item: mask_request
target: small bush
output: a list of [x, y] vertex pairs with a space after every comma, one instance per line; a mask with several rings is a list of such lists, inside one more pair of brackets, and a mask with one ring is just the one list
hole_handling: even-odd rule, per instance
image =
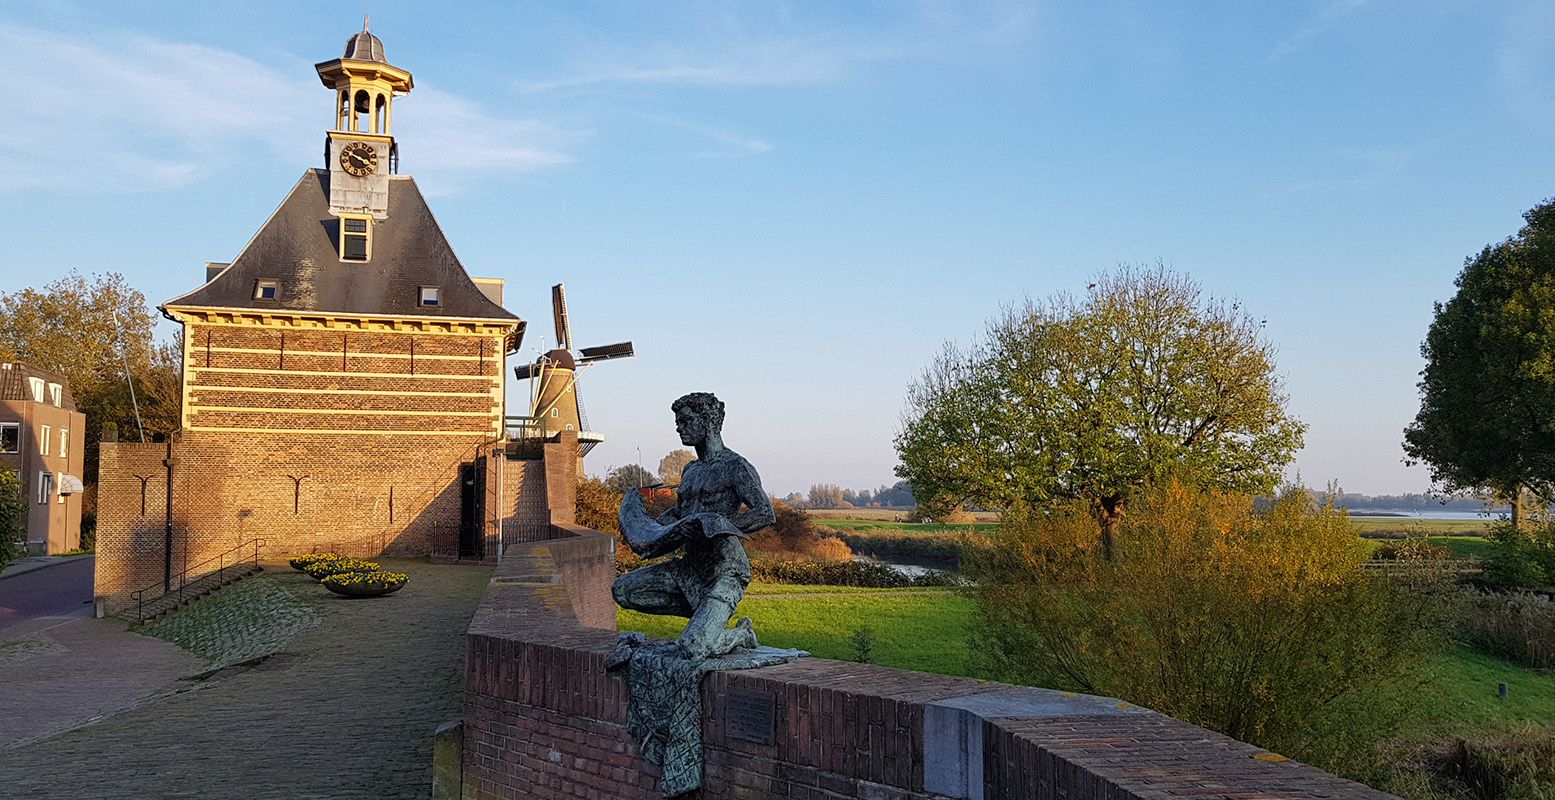
[[875, 635], [873, 629], [869, 627], [862, 627], [855, 630], [850, 637], [850, 643], [853, 649], [853, 661], [860, 663], [873, 663], [873, 648], [875, 641]]
[[1493, 547], [1485, 565], [1485, 579], [1493, 585], [1506, 588], [1535, 588], [1555, 584], [1555, 523], [1549, 523], [1532, 531], [1519, 530], [1506, 521], [1493, 524], [1488, 537]]
[[1483, 653], [1524, 666], [1541, 669], [1555, 668], [1555, 602], [1530, 593], [1511, 594], [1484, 594], [1471, 601], [1463, 614], [1460, 624], [1460, 634], [1467, 644]]
[[1429, 791], [1451, 797], [1472, 800], [1548, 800], [1555, 797], [1555, 726], [1529, 724], [1490, 734], [1454, 739], [1422, 748], [1407, 759], [1404, 770], [1422, 772], [1431, 777]]
[[1411, 537], [1387, 542], [1380, 545], [1373, 551], [1371, 559], [1382, 561], [1413, 561], [1446, 559], [1452, 557], [1451, 548], [1433, 544], [1423, 537]]

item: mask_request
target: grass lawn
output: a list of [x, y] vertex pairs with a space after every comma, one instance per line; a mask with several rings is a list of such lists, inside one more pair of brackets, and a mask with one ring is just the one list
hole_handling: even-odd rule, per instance
[[[737, 614], [752, 617], [760, 642], [770, 646], [800, 648], [820, 657], [852, 661], [856, 655], [851, 639], [858, 629], [868, 627], [874, 632], [873, 662], [894, 667], [956, 675], [970, 675], [966, 637], [974, 602], [953, 589], [913, 589], [905, 590], [765, 584], [753, 583]], [[618, 612], [618, 628], [666, 638], [677, 636], [686, 623], [683, 618], [653, 616], [622, 610]]]

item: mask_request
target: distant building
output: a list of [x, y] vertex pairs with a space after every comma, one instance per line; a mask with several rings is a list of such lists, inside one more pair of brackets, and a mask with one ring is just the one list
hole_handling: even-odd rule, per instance
[[85, 416], [77, 410], [66, 381], [56, 374], [18, 363], [0, 362], [0, 468], [17, 473], [28, 508], [26, 531], [27, 551], [35, 555], [52, 555], [80, 548], [82, 474], [84, 461]]
[[392, 132], [392, 102], [412, 89], [412, 74], [387, 62], [382, 41], [365, 30], [349, 38], [343, 56], [315, 67], [332, 98], [335, 126], [325, 134], [325, 168], [305, 170], [273, 214], [231, 262], [206, 263], [204, 284], [161, 305], [162, 314], [182, 325], [182, 428], [163, 444], [104, 443], [100, 462], [97, 591], [112, 608], [173, 572], [214, 570], [224, 554], [261, 540], [270, 556], [326, 550], [356, 554], [435, 554], [482, 559], [496, 558], [502, 542], [547, 536], [552, 522], [571, 522], [571, 490], [579, 469], [576, 433], [526, 448], [511, 447], [505, 416], [506, 357], [519, 347], [526, 323], [502, 307], [503, 281], [470, 277], [446, 239], [413, 178], [399, 173], [399, 150]]

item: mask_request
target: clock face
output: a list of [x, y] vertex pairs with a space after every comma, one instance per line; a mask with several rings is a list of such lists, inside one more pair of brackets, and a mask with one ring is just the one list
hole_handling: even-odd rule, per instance
[[375, 171], [378, 163], [378, 155], [374, 148], [365, 142], [353, 142], [346, 145], [340, 152], [339, 160], [343, 170], [354, 176], [360, 177], [365, 176]]

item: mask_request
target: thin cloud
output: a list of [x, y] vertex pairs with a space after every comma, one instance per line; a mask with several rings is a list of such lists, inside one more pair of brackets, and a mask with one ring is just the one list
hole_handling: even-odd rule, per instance
[[1340, 21], [1365, 7], [1370, 0], [1333, 0], [1301, 25], [1296, 31], [1284, 40], [1278, 43], [1267, 57], [1265, 62], [1272, 64], [1299, 51], [1310, 41], [1327, 31]]
[[970, 10], [954, 5], [922, 4], [900, 20], [879, 30], [838, 31], [834, 29], [777, 35], [768, 33], [770, 21], [761, 23], [718, 15], [711, 23], [691, 14], [673, 44], [624, 43], [612, 46], [583, 48], [585, 55], [562, 77], [521, 82], [517, 88], [530, 93], [613, 85], [659, 85], [705, 87], [780, 86], [815, 83], [834, 79], [856, 65], [886, 61], [955, 59], [1017, 44], [1029, 38], [1035, 14], [1026, 5], [973, 6]]
[[[195, 183], [257, 157], [302, 165], [316, 163], [319, 136], [328, 124], [329, 99], [316, 82], [311, 64], [300, 60], [281, 71], [224, 49], [123, 33], [80, 35], [16, 26], [0, 29], [0, 105], [9, 111], [0, 139], [0, 168], [7, 177], [0, 191], [85, 187], [112, 193], [158, 191]], [[400, 131], [415, 130], [406, 140], [420, 143], [416, 162], [453, 177], [462, 170], [535, 170], [566, 163], [568, 137], [541, 122], [495, 117], [473, 102], [451, 94], [420, 90], [395, 110]]]

